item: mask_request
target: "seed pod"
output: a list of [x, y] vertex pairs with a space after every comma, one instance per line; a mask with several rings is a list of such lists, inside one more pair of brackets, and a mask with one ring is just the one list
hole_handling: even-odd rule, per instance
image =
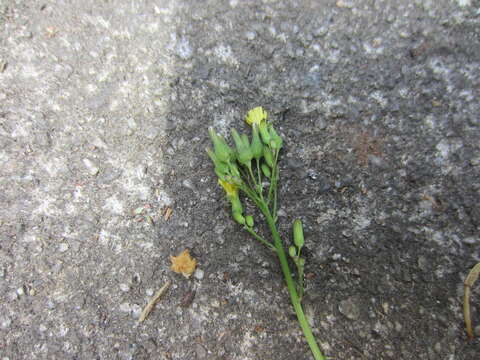
[[272, 167], [273, 169], [274, 163], [273, 154], [270, 148], [266, 147], [264, 147], [263, 150], [263, 154], [265, 161], [271, 169]]
[[252, 136], [252, 140], [251, 145], [250, 145], [253, 156], [255, 159], [259, 160], [262, 155], [263, 151], [263, 145], [260, 139], [258, 128], [258, 124], [253, 124]]
[[298, 249], [303, 248], [304, 242], [303, 227], [302, 223], [300, 219], [296, 219], [293, 224], [293, 236], [294, 242]]
[[294, 246], [290, 246], [289, 249], [289, 253], [290, 257], [294, 258], [295, 257], [297, 256], [296, 252], [296, 248]]
[[237, 212], [233, 212], [233, 214], [232, 214], [235, 221], [241, 225], [244, 225], [245, 223], [245, 219], [242, 215], [242, 214]]
[[254, 224], [254, 220], [252, 216], [251, 215], [247, 215], [245, 218], [246, 225], [251, 228]]
[[271, 178], [271, 171], [267, 164], [262, 163], [264, 164], [261, 165], [261, 169], [263, 173], [267, 178]]

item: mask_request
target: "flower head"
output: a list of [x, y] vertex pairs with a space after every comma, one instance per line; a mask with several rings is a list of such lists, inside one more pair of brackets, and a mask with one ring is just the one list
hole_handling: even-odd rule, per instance
[[195, 270], [196, 266], [196, 260], [190, 256], [189, 250], [187, 249], [177, 256], [169, 256], [172, 263], [171, 270], [177, 273], [181, 273], [184, 276], [188, 278]]
[[248, 112], [245, 120], [249, 125], [253, 126], [255, 122], [260, 128], [260, 124], [265, 123], [267, 119], [267, 112], [260, 106], [252, 109]]
[[219, 178], [218, 182], [224, 189], [226, 193], [229, 198], [238, 196], [238, 188], [236, 185], [220, 179]]

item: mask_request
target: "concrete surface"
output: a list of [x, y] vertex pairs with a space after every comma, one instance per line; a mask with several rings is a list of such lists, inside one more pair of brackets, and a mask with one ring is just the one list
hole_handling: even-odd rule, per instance
[[[462, 282], [469, 268], [479, 261], [480, 121], [480, 4], [479, 0], [199, 1], [1, 1], [0, 8], [0, 359], [311, 359], [310, 355], [293, 314], [276, 259], [233, 223], [204, 149], [208, 144], [207, 126], [226, 134], [233, 125], [242, 130], [245, 111], [259, 104], [266, 108], [287, 142], [281, 159], [280, 222], [282, 234], [288, 239], [292, 220], [301, 216], [307, 229], [307, 294], [304, 305], [324, 352], [333, 359], [480, 359], [480, 340], [467, 342], [461, 315]], [[190, 247], [202, 271], [189, 281], [169, 270], [169, 256]], [[139, 326], [136, 319], [147, 300], [170, 278], [173, 286], [150, 317]], [[472, 299], [473, 321], [480, 325], [478, 288]], [[174, 210], [168, 220], [163, 216], [167, 208]]]

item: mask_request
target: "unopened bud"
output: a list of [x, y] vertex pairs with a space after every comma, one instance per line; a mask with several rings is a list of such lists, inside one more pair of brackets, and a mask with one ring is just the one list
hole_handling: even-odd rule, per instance
[[235, 213], [243, 213], [243, 208], [240, 200], [238, 196], [239, 195], [230, 197], [230, 199], [232, 207], [232, 212]]
[[253, 157], [253, 155], [250, 148], [250, 144], [248, 142], [248, 138], [245, 139], [245, 135], [241, 137], [235, 129], [232, 129], [232, 135], [236, 146], [237, 152], [237, 158], [239, 162], [240, 163], [248, 167], [250, 162]]
[[235, 212], [232, 214], [235, 221], [241, 225], [244, 225], [245, 223], [245, 219], [242, 215], [241, 213]]
[[274, 163], [273, 154], [270, 148], [266, 147], [264, 147], [263, 150], [263, 154], [265, 161], [271, 169], [272, 167], [273, 169]]
[[214, 150], [216, 158], [221, 161], [224, 162], [228, 162], [233, 156], [233, 151], [226, 143], [224, 139], [213, 130], [213, 128], [209, 128], [209, 131], [210, 137], [214, 146]]
[[263, 153], [263, 145], [260, 139], [258, 128], [258, 124], [253, 124], [252, 139], [251, 145], [250, 145], [253, 156], [255, 159], [259, 160]]
[[294, 246], [290, 246], [289, 249], [289, 253], [290, 257], [294, 258], [295, 257], [297, 256], [296, 252], [296, 248]]
[[303, 248], [304, 242], [303, 227], [302, 223], [300, 219], [296, 219], [293, 224], [293, 236], [294, 242], [298, 249]]
[[246, 225], [249, 227], [253, 227], [254, 223], [254, 220], [252, 216], [251, 215], [247, 215], [245, 218]]
[[271, 176], [271, 171], [268, 165], [263, 163], [261, 166], [261, 169], [264, 175], [268, 178], [272, 177]]
[[276, 149], [280, 149], [282, 147], [283, 141], [282, 139], [275, 130], [273, 126], [271, 124], [269, 127], [269, 130], [271, 138], [271, 147]]
[[270, 134], [268, 130], [267, 124], [264, 122], [259, 124], [259, 130], [261, 137], [262, 140], [265, 145], [269, 145], [271, 140], [271, 138]]

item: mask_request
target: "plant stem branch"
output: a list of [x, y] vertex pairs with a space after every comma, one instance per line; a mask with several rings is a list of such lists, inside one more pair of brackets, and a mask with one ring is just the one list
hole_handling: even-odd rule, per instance
[[323, 355], [316, 341], [302, 308], [292, 275], [288, 263], [285, 251], [279, 234], [276, 227], [275, 221], [268, 208], [264, 203], [260, 208], [266, 219], [274, 240], [274, 244], [290, 296], [292, 304], [296, 313], [298, 320], [308, 344], [315, 359], [316, 360], [323, 360], [327, 359]]
[[247, 231], [259, 241], [270, 249], [274, 251], [274, 252], [278, 252], [277, 251], [276, 247], [272, 244], [256, 233], [253, 229], [246, 226], [245, 225], [245, 230]]

